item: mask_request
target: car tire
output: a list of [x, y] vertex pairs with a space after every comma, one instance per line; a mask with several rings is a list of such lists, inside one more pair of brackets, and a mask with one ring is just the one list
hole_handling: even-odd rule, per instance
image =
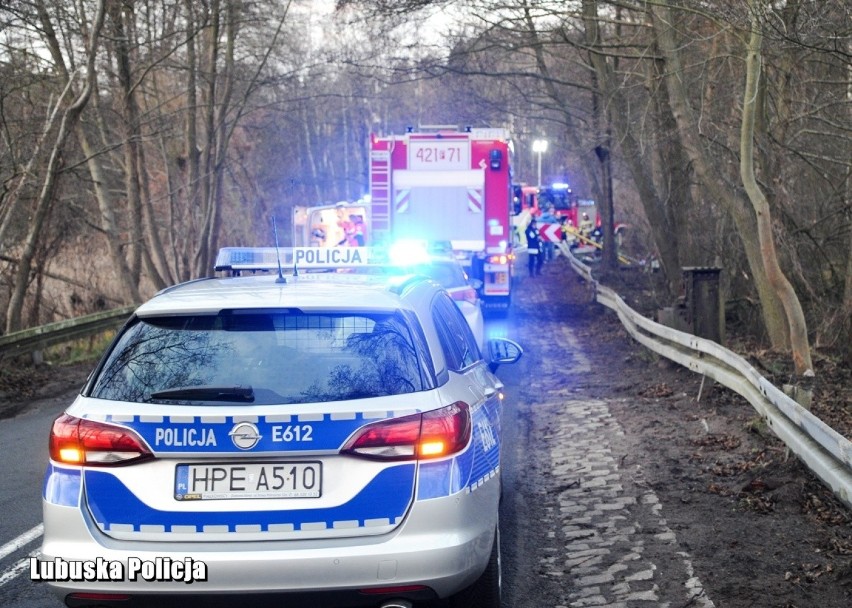
[[474, 584], [452, 597], [450, 605], [453, 608], [501, 608], [501, 587], [502, 581], [499, 524], [495, 533], [491, 552], [488, 563], [484, 571]]

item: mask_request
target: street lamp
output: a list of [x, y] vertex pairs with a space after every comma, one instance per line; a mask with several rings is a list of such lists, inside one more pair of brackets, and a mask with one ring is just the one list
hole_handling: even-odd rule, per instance
[[541, 187], [541, 168], [542, 154], [547, 151], [548, 144], [547, 140], [539, 139], [533, 141], [532, 146], [532, 151], [538, 155], [537, 181], [537, 185]]

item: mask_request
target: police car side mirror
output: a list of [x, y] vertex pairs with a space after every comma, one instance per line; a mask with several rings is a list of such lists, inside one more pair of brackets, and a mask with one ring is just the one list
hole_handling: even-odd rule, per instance
[[468, 281], [468, 283], [473, 289], [477, 290], [477, 291], [481, 289], [483, 285], [483, 281], [479, 279], [473, 278]]
[[494, 372], [500, 364], [512, 364], [517, 362], [523, 354], [523, 349], [519, 344], [511, 340], [504, 338], [492, 338], [487, 341], [486, 346], [488, 357], [488, 363], [490, 371]]

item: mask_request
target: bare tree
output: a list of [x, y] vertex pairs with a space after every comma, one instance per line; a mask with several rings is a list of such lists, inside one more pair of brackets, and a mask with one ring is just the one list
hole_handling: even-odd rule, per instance
[[[617, 85], [615, 72], [605, 49], [599, 24], [598, 3], [594, 0], [584, 0], [583, 9], [586, 37], [592, 67], [595, 71], [608, 112], [616, 132], [616, 138], [622, 150], [622, 158], [629, 168], [652, 229], [662, 268], [666, 275], [671, 293], [676, 293], [680, 280], [680, 260], [678, 240], [669, 215], [657, 190], [652, 172], [653, 165], [642, 151], [642, 147], [635, 130], [625, 92]], [[604, 247], [614, 251], [614, 246], [608, 246], [606, 242]]]
[[760, 250], [768, 281], [777, 294], [784, 308], [789, 326], [793, 360], [797, 376], [814, 376], [807, 331], [807, 326], [799, 300], [789, 281], [780, 267], [773, 238], [772, 215], [767, 201], [755, 178], [754, 165], [754, 126], [758, 93], [758, 85], [762, 69], [760, 52], [762, 39], [756, 0], [748, 0], [752, 13], [746, 60], [746, 80], [743, 95], [743, 109], [740, 148], [740, 172], [745, 190], [752, 204], [757, 220], [757, 233]]
[[778, 348], [789, 347], [789, 335], [782, 305], [768, 279], [758, 243], [750, 237], [757, 232], [756, 219], [749, 203], [735, 192], [728, 189], [719, 181], [724, 172], [708, 151], [700, 136], [701, 132], [688, 96], [684, 80], [684, 71], [679, 51], [680, 45], [675, 36], [675, 21], [669, 2], [662, 1], [649, 7], [658, 45], [666, 63], [665, 82], [674, 117], [677, 123], [683, 147], [689, 157], [701, 187], [725, 206], [733, 218], [748, 261], [755, 287], [759, 294], [764, 323], [771, 343]]
[[[90, 99], [94, 88], [97, 74], [95, 63], [100, 34], [104, 22], [105, 10], [105, 0], [99, 0], [86, 46], [86, 71], [82, 89], [76, 96], [73, 102], [65, 108], [49, 156], [40, 193], [35, 203], [35, 209], [22, 245], [15, 286], [10, 298], [6, 315], [5, 332], [12, 332], [23, 328], [21, 315], [33, 261], [38, 247], [46, 216], [53, 202], [57, 175], [62, 167], [62, 153], [68, 137], [77, 125], [83, 111]], [[72, 89], [74, 74], [67, 79], [67, 87]], [[44, 7], [39, 1], [39, 12], [45, 11]]]

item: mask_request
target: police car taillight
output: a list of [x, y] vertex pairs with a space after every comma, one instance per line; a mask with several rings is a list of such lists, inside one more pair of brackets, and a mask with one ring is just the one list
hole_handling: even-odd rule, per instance
[[471, 433], [471, 421], [468, 403], [458, 402], [434, 411], [381, 421], [365, 426], [350, 439], [343, 448], [342, 453], [383, 460], [405, 460], [437, 458], [449, 455], [461, 450], [468, 444]]
[[123, 465], [152, 457], [151, 452], [137, 434], [131, 430], [106, 423], [83, 419], [64, 414], [55, 419], [50, 435], [49, 450], [51, 459], [58, 463], [78, 465], [100, 466]]

